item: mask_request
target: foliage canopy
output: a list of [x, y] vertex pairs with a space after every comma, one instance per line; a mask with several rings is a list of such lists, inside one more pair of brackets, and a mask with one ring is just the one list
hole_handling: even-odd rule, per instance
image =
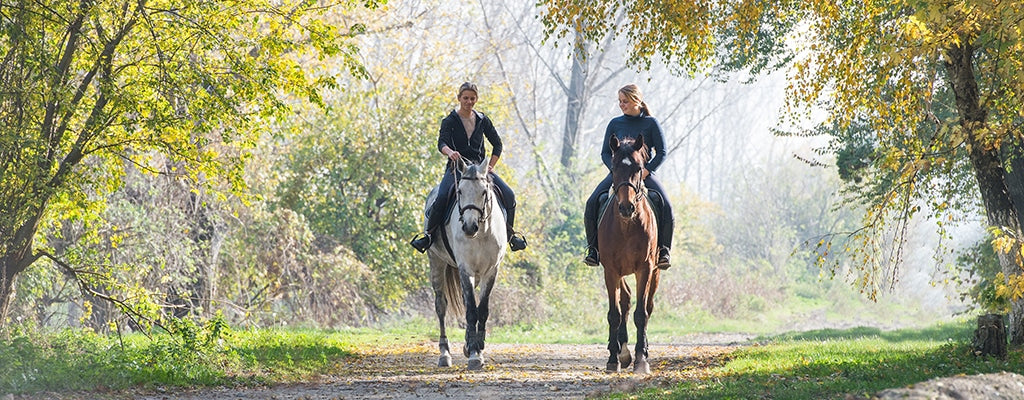
[[[84, 0], [76, 2], [58, 1], [17, 1], [0, 8], [0, 92], [5, 93], [0, 100], [0, 322], [6, 317], [13, 279], [42, 255], [60, 253], [39, 232], [41, 226], [58, 233], [61, 219], [92, 221], [104, 206], [103, 197], [119, 188], [127, 166], [184, 179], [199, 190], [227, 182], [229, 190], [220, 195], [244, 193], [243, 165], [258, 137], [271, 133], [269, 122], [287, 115], [293, 98], [321, 104], [320, 90], [334, 86], [334, 78], [328, 71], [308, 70], [303, 60], [336, 56], [353, 72], [360, 72], [351, 38], [363, 30], [360, 24], [341, 24], [331, 20], [336, 8], [303, 1], [236, 1]], [[343, 2], [342, 10], [364, 7], [354, 2]], [[381, 2], [369, 1], [364, 6], [377, 7]]]
[[878, 178], [850, 187], [869, 207], [864, 220], [866, 229], [851, 234], [854, 243], [843, 245], [854, 255], [867, 288], [878, 282], [881, 265], [898, 265], [900, 251], [874, 239], [885, 230], [905, 231], [907, 220], [925, 207], [939, 215], [976, 204], [976, 197], [964, 188], [974, 188], [970, 171], [979, 179], [991, 226], [1007, 221], [990, 187], [993, 153], [1019, 136], [1024, 90], [1024, 43], [1020, 39], [1024, 8], [1020, 1], [889, 1], [837, 2], [826, 0], [794, 1], [741, 0], [722, 2], [637, 2], [548, 0], [543, 17], [554, 38], [577, 30], [589, 38], [608, 28], [628, 38], [632, 46], [631, 61], [646, 66], [657, 56], [680, 67], [680, 72], [702, 72], [716, 60], [731, 68], [745, 68], [756, 74], [789, 65], [785, 122], [797, 125], [810, 121], [815, 126], [800, 134], [832, 133], [832, 144], [821, 151], [824, 157], [838, 156], [845, 175]]

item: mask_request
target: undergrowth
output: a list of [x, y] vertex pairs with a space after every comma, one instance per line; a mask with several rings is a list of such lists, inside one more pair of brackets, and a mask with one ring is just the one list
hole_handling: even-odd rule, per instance
[[0, 341], [0, 393], [15, 393], [118, 390], [134, 387], [146, 389], [161, 386], [191, 387], [225, 385], [256, 385], [273, 382], [296, 382], [326, 373], [339, 366], [344, 359], [354, 356], [353, 346], [373, 340], [368, 333], [341, 331], [301, 330], [233, 330], [222, 324], [192, 325], [173, 334], [164, 333], [148, 336], [136, 333], [124, 335], [100, 335], [87, 330], [66, 330], [58, 332], [42, 332], [16, 329]]

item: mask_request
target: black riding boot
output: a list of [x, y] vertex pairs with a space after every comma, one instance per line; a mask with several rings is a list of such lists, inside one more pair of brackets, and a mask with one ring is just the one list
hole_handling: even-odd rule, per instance
[[587, 244], [587, 253], [584, 259], [584, 264], [591, 266], [598, 266], [600, 261], [597, 246], [597, 240], [596, 236], [597, 226], [597, 222], [596, 211], [591, 209], [588, 204], [584, 214], [584, 218], [585, 232]]
[[410, 243], [415, 249], [421, 253], [423, 253], [431, 246], [433, 241], [431, 231], [428, 231], [416, 236]]
[[427, 229], [421, 234], [416, 236], [410, 243], [417, 251], [424, 253], [430, 247], [433, 242], [432, 236], [436, 229], [443, 221], [445, 212], [447, 211], [447, 202], [439, 198], [434, 201], [428, 213], [427, 218]]
[[[671, 209], [663, 203], [660, 208], [661, 212], [660, 218], [658, 218], [658, 239], [659, 255], [657, 263], [657, 267], [663, 270], [670, 268], [670, 252], [674, 228], [674, 218], [671, 213]], [[664, 203], [664, 199], [658, 199]]]
[[666, 270], [671, 267], [670, 260], [670, 248], [666, 246], [659, 245], [659, 255], [657, 265], [658, 268], [662, 270]]
[[527, 246], [527, 242], [524, 236], [520, 233], [515, 232], [513, 228], [514, 224], [516, 207], [514, 205], [506, 208], [507, 220], [506, 219], [507, 225], [508, 240], [510, 247], [513, 252], [525, 249]]

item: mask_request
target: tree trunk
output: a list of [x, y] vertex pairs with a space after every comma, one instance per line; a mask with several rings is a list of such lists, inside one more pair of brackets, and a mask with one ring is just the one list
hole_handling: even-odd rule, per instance
[[572, 171], [572, 164], [575, 158], [580, 132], [580, 124], [585, 106], [586, 92], [586, 81], [588, 74], [588, 57], [585, 40], [580, 33], [577, 33], [573, 56], [573, 62], [569, 86], [567, 90], [567, 104], [565, 126], [563, 134], [561, 158], [561, 164], [565, 171]]
[[1020, 208], [1024, 203], [1024, 144], [1020, 139], [1016, 139], [1011, 143], [1003, 146], [1001, 150], [1001, 154], [1004, 164], [1004, 178], [1011, 201], [1015, 208], [1019, 225], [1024, 230], [1024, 213]]
[[0, 331], [7, 326], [10, 307], [14, 293], [14, 284], [16, 276], [23, 271], [33, 262], [35, 258], [30, 256], [25, 256], [31, 249], [31, 241], [22, 246], [23, 251], [10, 251], [0, 259]]
[[1003, 316], [998, 314], [987, 314], [978, 317], [977, 324], [972, 345], [973, 349], [975, 355], [980, 357], [992, 355], [1001, 359], [1006, 358], [1007, 352], [1007, 347], [1006, 328], [1003, 320]]
[[[1010, 232], [1019, 236], [1020, 228], [1015, 209], [1009, 195], [1005, 181], [1004, 171], [998, 150], [987, 146], [979, 140], [987, 128], [986, 124], [987, 110], [981, 107], [979, 91], [973, 68], [973, 45], [966, 43], [959, 46], [947, 49], [945, 64], [951, 86], [954, 92], [961, 126], [965, 134], [970, 158], [984, 205], [988, 224]], [[1012, 299], [1009, 320], [1009, 335], [1011, 344], [1016, 345], [1024, 344], [1024, 299]], [[1019, 275], [1021, 271], [1012, 254], [1017, 254], [1016, 249], [1008, 254], [1004, 252], [997, 252], [1002, 272], [1007, 276]]]
[[13, 292], [14, 274], [9, 271], [6, 264], [0, 265], [0, 330], [6, 327], [7, 323], [10, 305], [13, 297]]

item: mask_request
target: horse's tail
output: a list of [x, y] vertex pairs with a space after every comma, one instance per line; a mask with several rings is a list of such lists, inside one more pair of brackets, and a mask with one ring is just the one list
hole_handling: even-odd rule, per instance
[[443, 290], [448, 307], [448, 313], [459, 318], [465, 317], [465, 306], [462, 293], [461, 280], [457, 268], [445, 267]]

